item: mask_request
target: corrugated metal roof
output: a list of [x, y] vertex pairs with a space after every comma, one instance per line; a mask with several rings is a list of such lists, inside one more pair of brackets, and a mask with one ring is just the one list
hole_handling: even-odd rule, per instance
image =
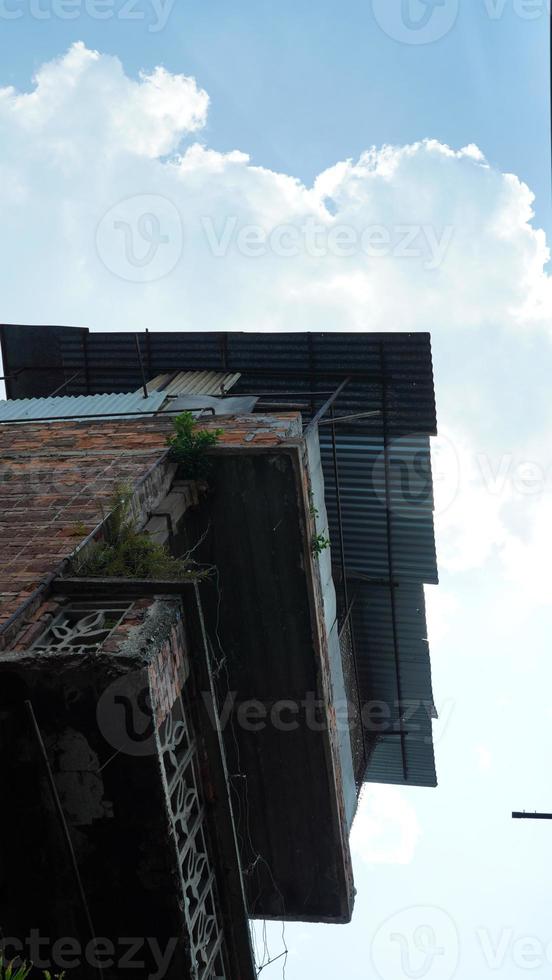
[[423, 787], [433, 787], [437, 785], [431, 730], [425, 735], [405, 736], [404, 742], [408, 763], [407, 769], [408, 779], [403, 778], [402, 753], [400, 738], [392, 736], [382, 738], [376, 745], [371, 756], [365, 781], [369, 782], [393, 784], [412, 785]]
[[[353, 611], [353, 623], [359, 682], [362, 702], [381, 702], [388, 706], [389, 712], [381, 738], [370, 758], [365, 777], [366, 781], [400, 783], [428, 786], [437, 785], [432, 738], [432, 720], [435, 716], [423, 584], [401, 582], [394, 592], [396, 608], [396, 633], [393, 620], [391, 591], [388, 587], [355, 583], [351, 590], [356, 596]], [[405, 776], [401, 743], [401, 731], [405, 732], [404, 738]], [[368, 731], [368, 738], [379, 733]]]
[[[362, 432], [342, 433], [338, 427], [336, 437], [344, 539], [348, 569], [376, 578], [390, 576], [387, 519], [386, 473], [383, 436]], [[388, 446], [389, 466], [389, 500], [393, 571], [395, 578], [437, 584], [438, 580], [433, 519], [433, 495], [429, 438], [419, 435], [392, 440]], [[327, 505], [331, 528], [337, 536], [337, 510], [331, 439], [328, 429], [320, 428], [320, 444], [328, 498]]]
[[4, 422], [28, 419], [45, 420], [75, 416], [86, 416], [101, 415], [107, 417], [128, 413], [157, 412], [167, 398], [164, 392], [152, 392], [146, 400], [141, 391], [127, 394], [106, 394], [75, 396], [58, 396], [46, 398], [30, 398], [0, 401], [0, 422]]
[[[421, 435], [391, 439], [387, 445], [388, 465], [386, 469], [380, 419], [380, 434], [336, 429], [336, 441], [345, 563], [348, 575], [349, 602], [354, 596], [353, 625], [358, 676], [362, 702], [381, 702], [389, 707], [392, 732], [379, 741], [370, 758], [365, 780], [430, 786], [437, 784], [431, 732], [431, 713], [433, 699], [423, 584], [438, 582], [434, 535], [433, 498], [429, 437]], [[339, 528], [331, 433], [321, 426], [319, 434], [330, 536], [336, 561], [338, 552]], [[400, 734], [401, 709], [411, 717], [404, 725], [404, 762]], [[365, 580], [378, 580], [369, 585]]]
[[[149, 378], [179, 370], [207, 372], [242, 373], [235, 392], [292, 391], [299, 392], [322, 391], [336, 387], [338, 380], [348, 374], [353, 377], [338, 404], [346, 411], [367, 411], [380, 408], [383, 383], [386, 379], [389, 432], [403, 434], [418, 432], [428, 435], [437, 432], [430, 341], [428, 333], [226, 333], [181, 331], [177, 332], [143, 332], [138, 335], [145, 370]], [[68, 378], [78, 371], [80, 376], [66, 389], [72, 394], [137, 389], [142, 381], [136, 346], [136, 335], [132, 333], [66, 331], [51, 327], [52, 341], [57, 340], [60, 364]], [[19, 330], [24, 338], [24, 328], [3, 327], [3, 344], [9, 356], [11, 370], [17, 369], [21, 362], [17, 355]], [[312, 399], [313, 412], [325, 401], [325, 395]]]
[[183, 394], [168, 397], [162, 409], [163, 412], [203, 412], [207, 409], [212, 409], [215, 415], [242, 415], [254, 412], [257, 399], [253, 397], [240, 396], [223, 398], [209, 395]]
[[177, 372], [159, 374], [148, 382], [148, 391], [158, 390], [162, 389], [165, 395], [203, 395], [218, 396], [230, 390], [240, 379], [240, 372], [234, 373], [211, 371], [181, 371]]

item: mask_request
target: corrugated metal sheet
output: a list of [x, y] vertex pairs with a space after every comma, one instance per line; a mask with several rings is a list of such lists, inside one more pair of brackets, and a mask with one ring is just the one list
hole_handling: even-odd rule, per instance
[[164, 412], [180, 412], [189, 411], [193, 413], [212, 409], [215, 415], [240, 415], [254, 413], [257, 400], [255, 397], [240, 396], [223, 398], [204, 394], [200, 395], [186, 394], [184, 395], [169, 396], [162, 410]]
[[[420, 435], [390, 439], [387, 445], [388, 466], [385, 462], [383, 434], [336, 429], [336, 442], [344, 549], [348, 580], [349, 599], [355, 598], [352, 615], [359, 682], [362, 702], [381, 702], [388, 706], [392, 730], [379, 741], [371, 755], [366, 776], [367, 781], [401, 783], [428, 786], [437, 784], [431, 733], [433, 699], [423, 583], [438, 583], [434, 533], [433, 494], [429, 437]], [[339, 528], [331, 433], [321, 426], [320, 439], [330, 536], [336, 557]], [[399, 718], [404, 711], [410, 716], [403, 727], [408, 732], [401, 747]], [[364, 579], [380, 580], [369, 585]]]
[[148, 391], [163, 389], [165, 396], [188, 395], [200, 395], [219, 396], [223, 393], [229, 391], [240, 380], [240, 373], [224, 373], [213, 371], [180, 371], [169, 373], [159, 374], [148, 382]]
[[[387, 389], [389, 431], [394, 434], [418, 432], [430, 434], [436, 431], [436, 420], [430, 342], [429, 334], [390, 333], [386, 334], [366, 333], [307, 334], [228, 334], [229, 366], [240, 366], [242, 377], [238, 389], [245, 385], [249, 391], [264, 390], [268, 379], [272, 390], [327, 391], [337, 387], [337, 381], [349, 375], [351, 379], [338, 402], [339, 414], [379, 410], [382, 402], [384, 382]], [[326, 399], [326, 395], [313, 398], [312, 415]], [[369, 429], [378, 422], [366, 423]], [[283, 372], [279, 378], [276, 370]]]
[[403, 774], [401, 745], [399, 738], [383, 738], [375, 747], [370, 759], [366, 781], [369, 782], [433, 787], [437, 785], [434, 755], [431, 732], [425, 736], [406, 736], [404, 741], [408, 762], [408, 777], [406, 781]]
[[167, 398], [163, 392], [152, 392], [146, 400], [141, 392], [123, 394], [103, 394], [84, 396], [59, 396], [47, 398], [30, 398], [0, 401], [0, 422], [4, 422], [28, 419], [48, 420], [55, 418], [68, 418], [74, 416], [86, 416], [101, 415], [108, 417], [124, 413], [157, 412]]
[[[401, 582], [395, 590], [396, 616], [396, 634], [393, 621], [391, 591], [387, 586], [368, 586], [357, 582], [353, 587], [356, 600], [353, 609], [353, 622], [360, 688], [363, 702], [385, 703], [389, 712], [382, 732], [378, 732], [378, 716], [374, 715], [374, 731], [367, 731], [368, 740], [379, 735], [381, 739], [370, 758], [365, 780], [376, 782], [407, 783], [423, 786], [436, 786], [435, 763], [432, 740], [432, 719], [435, 715], [423, 588], [422, 584]], [[405, 779], [400, 732], [404, 730]]]
[[[387, 519], [386, 473], [383, 436], [362, 433], [342, 433], [338, 428], [336, 437], [344, 539], [348, 569], [376, 578], [390, 576]], [[438, 580], [434, 533], [432, 476], [429, 437], [413, 436], [392, 440], [389, 446], [389, 483], [388, 492], [391, 531], [393, 572], [398, 579], [436, 584]], [[337, 541], [337, 509], [331, 438], [328, 428], [320, 428], [320, 442], [328, 501], [327, 506], [332, 533]]]
[[[384, 379], [387, 390], [389, 432], [394, 434], [419, 432], [428, 435], [437, 431], [429, 333], [219, 333], [182, 331], [142, 333], [138, 335], [145, 369], [149, 378], [179, 370], [209, 372], [242, 373], [234, 393], [297, 392], [323, 391], [337, 387], [338, 380], [350, 373], [352, 380], [339, 402], [339, 408], [350, 412], [376, 410], [381, 406]], [[78, 370], [82, 375], [67, 389], [70, 393], [126, 391], [141, 384], [140, 366], [137, 358], [135, 334], [113, 332], [85, 333], [75, 330], [74, 334], [64, 331], [57, 337], [62, 362], [67, 378]], [[312, 413], [325, 401], [325, 394], [312, 398]], [[5, 328], [6, 336], [16, 328]]]

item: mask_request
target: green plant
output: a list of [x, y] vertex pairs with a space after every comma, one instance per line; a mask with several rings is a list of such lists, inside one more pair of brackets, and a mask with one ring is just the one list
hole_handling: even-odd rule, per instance
[[[32, 963], [18, 962], [15, 960], [5, 962], [2, 954], [0, 951], [0, 980], [26, 980], [32, 969]], [[58, 974], [52, 974], [47, 970], [43, 971], [44, 980], [64, 980], [65, 972]]]
[[319, 555], [330, 546], [330, 540], [322, 533], [318, 533], [312, 540], [311, 546], [313, 554], [318, 556]]
[[308, 489], [309, 511], [311, 517], [314, 521], [319, 516], [319, 512], [316, 506], [315, 507], [314, 496], [312, 486], [309, 485]]
[[71, 535], [76, 537], [85, 538], [88, 532], [87, 528], [83, 521], [77, 521], [73, 527], [71, 531]]
[[7, 961], [5, 962], [2, 954], [0, 954], [0, 980], [25, 980], [31, 971], [32, 966], [22, 962], [16, 965], [17, 961]]
[[167, 440], [173, 459], [178, 462], [184, 475], [191, 479], [206, 479], [211, 469], [212, 463], [207, 454], [208, 450], [214, 447], [223, 433], [223, 429], [198, 429], [193, 414], [187, 410], [173, 419], [174, 432]]
[[111, 502], [111, 513], [104, 526], [104, 539], [91, 546], [82, 559], [76, 561], [74, 571], [76, 575], [84, 577], [114, 577], [147, 579], [196, 580], [206, 576], [208, 571], [200, 569], [189, 557], [179, 558], [172, 556], [166, 547], [155, 542], [145, 533], [138, 531], [131, 513], [132, 489], [121, 484], [116, 490]]

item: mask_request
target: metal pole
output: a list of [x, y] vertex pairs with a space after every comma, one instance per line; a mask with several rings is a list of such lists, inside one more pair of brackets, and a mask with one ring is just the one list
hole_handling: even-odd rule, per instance
[[[63, 415], [59, 416], [26, 417], [9, 419], [10, 418], [0, 418], [0, 425], [7, 425], [40, 422], [47, 422], [96, 419], [129, 418], [140, 418], [147, 420], [152, 418], [161, 419], [165, 416], [178, 415], [183, 413], [184, 409], [159, 409], [131, 412], [113, 412]], [[210, 413], [215, 416], [215, 409], [212, 405], [203, 407], [191, 407], [192, 414], [199, 413]]]
[[385, 369], [385, 351], [383, 343], [380, 343], [380, 363], [382, 375], [382, 403], [384, 472], [388, 567], [390, 602], [394, 651], [395, 670], [399, 715], [398, 719], [401, 743], [401, 754], [404, 779], [408, 782], [408, 770], [404, 737], [404, 726], [402, 714], [403, 709], [402, 700], [402, 687], [400, 663], [400, 649], [398, 631], [398, 620], [395, 599], [395, 590], [392, 584], [395, 579], [394, 570], [392, 532], [392, 523], [391, 474], [389, 452], [388, 421], [387, 415], [388, 403], [387, 383]]
[[[332, 453], [339, 538], [341, 571], [345, 617], [342, 624], [343, 628], [351, 615], [354, 598], [349, 602], [343, 522], [342, 516], [341, 491], [339, 477], [338, 451], [335, 425], [331, 425]], [[358, 705], [358, 724], [362, 725], [362, 696], [354, 636], [354, 630], [351, 622], [349, 631]], [[362, 745], [364, 772], [366, 772], [368, 762], [364, 732], [362, 732]], [[334, 420], [334, 408], [332, 403], [330, 409], [331, 420]]]
[[66, 380], [47, 397], [53, 397], [55, 396], [74, 380], [82, 374], [81, 369], [73, 374], [70, 378]]
[[[339, 540], [342, 586], [344, 603], [344, 607], [347, 615], [349, 611], [349, 602], [345, 554], [344, 539], [344, 533], [342, 517], [341, 496], [339, 480], [339, 473], [337, 448], [335, 427], [333, 425], [331, 430], [332, 444], [332, 454], [334, 477]], [[330, 409], [332, 420], [333, 418], [333, 405]]]
[[517, 819], [531, 819], [548, 820], [552, 820], [552, 813], [540, 813], [534, 812], [534, 813], [514, 811], [512, 814], [512, 818]]
[[323, 417], [335, 402], [343, 390], [349, 382], [350, 378], [348, 376], [338, 387], [318, 411], [307, 426], [306, 433], [316, 428]]
[[363, 412], [345, 416], [333, 416], [329, 419], [324, 419], [319, 422], [319, 426], [328, 425], [335, 425], [342, 422], [361, 419], [371, 417], [380, 416], [382, 412], [378, 411]]
[[142, 378], [142, 385], [144, 393], [144, 398], [148, 399], [148, 393], [146, 377], [145, 372], [140, 345], [139, 338], [138, 334], [135, 334], [135, 341], [139, 362], [140, 370]]

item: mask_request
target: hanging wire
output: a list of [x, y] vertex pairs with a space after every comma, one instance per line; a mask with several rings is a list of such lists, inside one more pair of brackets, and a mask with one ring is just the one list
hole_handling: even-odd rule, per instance
[[[282, 917], [286, 915], [284, 896], [276, 882], [271, 866], [264, 856], [255, 849], [251, 832], [248, 778], [246, 773], [242, 772], [240, 747], [235, 727], [235, 719], [232, 712], [230, 718], [230, 728], [236, 752], [237, 773], [230, 774], [230, 784], [234, 792], [237, 804], [237, 820], [236, 833], [241, 845], [241, 853], [248, 851], [251, 856], [249, 863], [244, 870], [245, 875], [251, 875], [260, 863], [266, 868], [275, 891], [279, 897], [282, 910]], [[214, 662], [212, 668], [215, 675], [224, 677], [224, 698], [230, 694], [230, 682], [227, 658], [223, 648], [220, 633], [220, 614], [223, 590], [221, 585], [219, 569], [215, 567], [215, 583], [217, 598], [214, 631], [218, 652], [218, 657], [209, 638], [209, 653]], [[286, 941], [286, 924], [283, 918], [281, 936], [283, 949], [277, 956], [271, 957], [268, 944], [266, 919], [263, 923], [262, 935], [263, 951], [260, 958], [255, 930], [251, 928], [254, 938], [253, 945], [257, 976], [271, 964], [282, 959], [282, 976], [285, 980], [287, 960], [289, 953]], [[243, 798], [234, 783], [237, 778], [243, 787]], [[206, 536], [206, 531], [201, 540]]]

